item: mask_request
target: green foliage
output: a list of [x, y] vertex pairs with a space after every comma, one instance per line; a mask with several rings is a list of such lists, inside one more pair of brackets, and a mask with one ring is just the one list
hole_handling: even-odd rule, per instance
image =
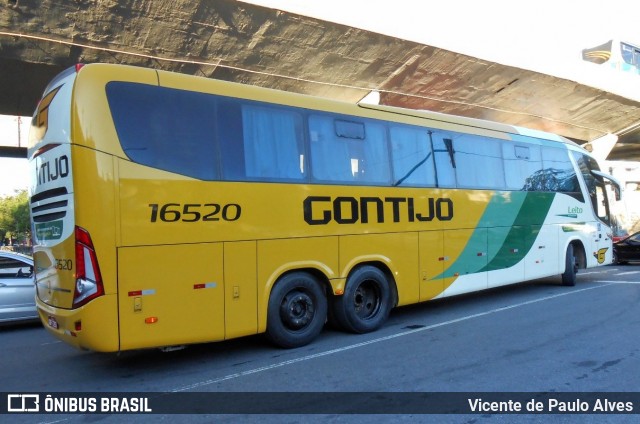
[[11, 239], [20, 244], [26, 244], [30, 238], [30, 225], [29, 204], [27, 190], [20, 190], [14, 195], [0, 198], [0, 234], [1, 240], [4, 244], [5, 239]]

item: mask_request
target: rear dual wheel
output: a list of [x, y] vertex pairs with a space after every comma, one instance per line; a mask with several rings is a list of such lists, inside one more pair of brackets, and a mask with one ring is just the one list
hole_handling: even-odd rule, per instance
[[376, 330], [386, 321], [392, 306], [391, 290], [386, 275], [380, 270], [373, 266], [366, 265], [354, 270], [347, 280], [344, 294], [335, 298], [332, 307], [332, 318], [343, 329], [356, 333], [364, 333]]

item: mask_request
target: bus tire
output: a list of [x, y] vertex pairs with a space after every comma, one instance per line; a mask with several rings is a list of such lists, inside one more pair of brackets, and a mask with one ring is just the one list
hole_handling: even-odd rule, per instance
[[313, 276], [304, 272], [295, 272], [284, 276], [277, 282], [272, 290], [268, 303], [266, 336], [272, 343], [284, 348], [294, 348], [303, 346], [314, 340], [321, 333], [327, 317], [327, 298], [321, 283]]
[[343, 295], [335, 298], [332, 306], [334, 318], [342, 329], [355, 333], [364, 333], [373, 331], [381, 327], [388, 317], [392, 304], [391, 290], [385, 274], [376, 267], [367, 265], [358, 268], [348, 277]]
[[574, 254], [574, 248], [573, 244], [569, 244], [566, 252], [565, 263], [565, 270], [562, 276], [562, 286], [575, 286], [576, 282], [576, 277], [578, 269], [577, 259]]

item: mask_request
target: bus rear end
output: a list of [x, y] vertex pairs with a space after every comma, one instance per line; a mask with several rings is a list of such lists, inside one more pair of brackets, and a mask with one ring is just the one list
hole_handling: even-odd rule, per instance
[[[107, 203], [93, 205], [94, 212], [89, 204], [77, 205], [75, 195], [79, 189], [87, 191], [87, 182], [79, 181], [85, 179], [87, 166], [95, 166], [97, 152], [93, 151], [77, 140], [79, 132], [76, 117], [79, 113], [74, 106], [74, 87], [81, 66], [69, 69], [58, 76], [47, 87], [34, 115], [29, 138], [29, 158], [31, 178], [30, 189], [30, 201], [36, 285], [36, 302], [39, 314], [44, 326], [57, 337], [76, 347], [101, 351], [117, 351], [119, 347], [118, 337], [115, 283], [110, 286], [103, 281], [96, 248], [91, 232], [95, 225], [85, 218], [93, 213], [100, 217], [99, 210], [112, 207]], [[100, 184], [96, 184], [96, 198], [100, 195]], [[109, 222], [104, 222], [104, 227], [113, 228]], [[102, 243], [104, 250], [108, 250], [106, 243]]]

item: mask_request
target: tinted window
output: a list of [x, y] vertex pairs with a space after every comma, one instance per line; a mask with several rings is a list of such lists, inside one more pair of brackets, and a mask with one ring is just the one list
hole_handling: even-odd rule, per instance
[[598, 187], [600, 184], [604, 188], [604, 183], [598, 180], [591, 170], [600, 170], [596, 160], [588, 156], [578, 152], [573, 152], [574, 159], [575, 159], [582, 176], [587, 189], [587, 193], [593, 206], [593, 211], [598, 211], [599, 207], [598, 202]]
[[433, 131], [431, 135], [433, 150], [435, 161], [435, 165], [437, 176], [437, 187], [456, 187], [456, 177], [455, 168], [456, 164], [455, 159], [455, 154], [451, 137], [451, 134], [445, 134], [440, 131]]
[[501, 148], [501, 143], [499, 140], [486, 137], [460, 134], [456, 134], [451, 136], [455, 158], [455, 164], [456, 176], [458, 187], [497, 189], [503, 189], [506, 187]]
[[390, 129], [390, 135], [394, 180], [394, 185], [419, 186], [435, 186], [436, 183], [433, 152], [431, 148], [430, 135], [428, 129], [416, 127], [392, 125]]
[[581, 192], [576, 174], [568, 155], [568, 151], [565, 148], [541, 147], [543, 168], [539, 171], [531, 175], [527, 180], [523, 189], [529, 191], [541, 191], [562, 192], [573, 196], [580, 199], [583, 197]]
[[204, 180], [212, 180], [218, 176], [215, 148], [215, 104], [213, 96], [203, 94], [148, 85], [119, 82], [112, 82], [107, 85], [106, 91], [115, 127], [123, 149], [126, 154], [132, 161], [160, 169]]
[[305, 168], [304, 147], [302, 131], [302, 118], [300, 114], [291, 109], [260, 105], [252, 102], [239, 102], [231, 100], [223, 100], [220, 104], [218, 120], [225, 125], [219, 125], [219, 138], [221, 149], [223, 177], [227, 180], [273, 180], [277, 181], [302, 180], [305, 176]]
[[384, 123], [370, 120], [355, 121], [328, 115], [312, 114], [308, 118], [311, 165], [314, 179], [320, 181], [369, 184], [388, 184], [390, 179], [388, 148], [387, 144]]
[[527, 182], [532, 176], [541, 171], [542, 167], [542, 159], [540, 146], [534, 145], [522, 145], [511, 143], [504, 143], [502, 147], [503, 152], [505, 176], [506, 184], [508, 189], [517, 190], [523, 190], [527, 184]]
[[[134, 83], [112, 82], [107, 85], [107, 96], [116, 130], [124, 151], [131, 160], [144, 165], [204, 180], [305, 182], [510, 190], [560, 191], [582, 199], [578, 180], [566, 149], [506, 141], [500, 139], [309, 110]], [[594, 176], [583, 170], [591, 196], [595, 196]], [[585, 156], [583, 167], [588, 170], [591, 165]]]

